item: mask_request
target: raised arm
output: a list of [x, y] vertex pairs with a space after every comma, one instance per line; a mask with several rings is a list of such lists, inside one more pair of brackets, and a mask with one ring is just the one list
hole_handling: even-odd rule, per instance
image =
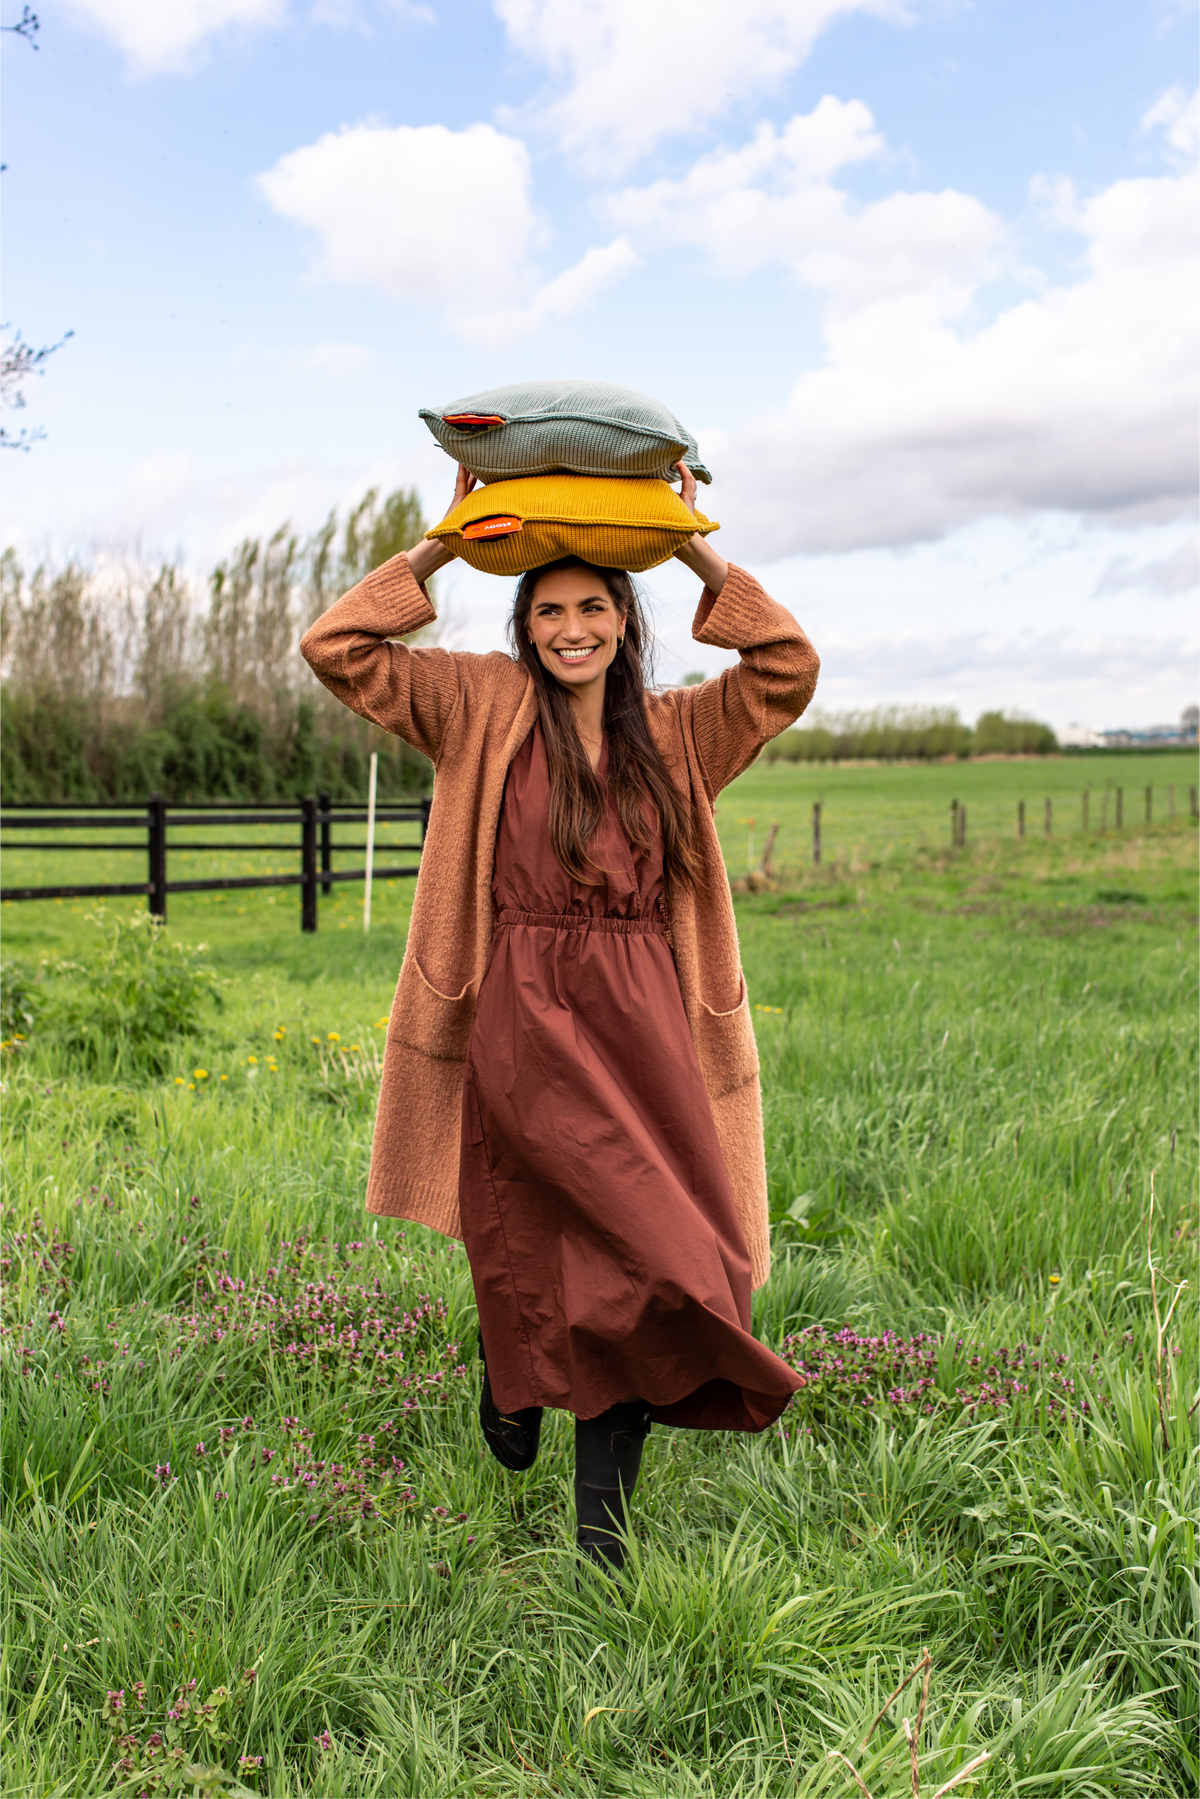
[[[424, 539], [371, 573], [324, 613], [302, 638], [301, 651], [322, 683], [349, 708], [404, 739], [432, 760], [438, 761], [447, 725], [459, 697], [459, 674], [456, 656], [440, 648], [410, 648], [393, 640], [418, 630], [436, 617], [424, 581], [452, 557], [439, 542]], [[475, 484], [473, 478], [460, 468], [455, 503]]]
[[[690, 729], [705, 775], [711, 799], [748, 766], [764, 746], [804, 712], [815, 689], [820, 660], [806, 635], [788, 611], [768, 596], [752, 575], [720, 558], [709, 543], [697, 536], [676, 555], [706, 581], [693, 625], [693, 637], [700, 642], [739, 652], [739, 664], [700, 686], [676, 690], [667, 697], [678, 705], [685, 729]], [[684, 469], [683, 499], [694, 504], [695, 479]]]

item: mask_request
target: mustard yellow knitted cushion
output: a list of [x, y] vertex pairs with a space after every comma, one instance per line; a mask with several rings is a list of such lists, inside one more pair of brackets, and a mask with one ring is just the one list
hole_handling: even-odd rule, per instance
[[507, 577], [572, 555], [597, 565], [639, 572], [665, 561], [695, 533], [705, 535], [719, 528], [717, 523], [689, 510], [664, 480], [554, 474], [493, 482], [474, 491], [439, 524], [427, 533], [476, 568]]

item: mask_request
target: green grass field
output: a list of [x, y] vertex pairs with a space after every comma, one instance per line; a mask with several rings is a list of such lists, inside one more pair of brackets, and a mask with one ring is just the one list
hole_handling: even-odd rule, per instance
[[[4, 1795], [151, 1793], [728, 1799], [858, 1794], [848, 1757], [874, 1799], [910, 1799], [920, 1681], [884, 1703], [926, 1649], [932, 1664], [918, 1745], [920, 1799], [977, 1761], [955, 1794], [1190, 1797], [1197, 1785], [1196, 1572], [1196, 1031], [1194, 760], [1122, 761], [1126, 829], [1082, 834], [1077, 796], [1096, 763], [993, 763], [923, 770], [755, 768], [722, 798], [719, 816], [732, 874], [744, 871], [748, 833], [779, 821], [783, 890], [737, 901], [761, 1053], [777, 1261], [755, 1305], [760, 1332], [808, 1376], [782, 1426], [756, 1439], [656, 1430], [650, 1436], [625, 1593], [577, 1573], [571, 1539], [569, 1420], [552, 1415], [533, 1471], [511, 1478], [483, 1452], [474, 1418], [473, 1299], [463, 1251], [428, 1233], [369, 1219], [362, 1208], [377, 1060], [404, 938], [411, 882], [381, 887], [364, 940], [356, 888], [322, 902], [320, 933], [301, 937], [295, 893], [175, 897], [169, 939], [203, 943], [224, 987], [186, 1034], [136, 1045], [119, 1021], [143, 1002], [103, 973], [86, 903], [5, 905], [5, 947], [34, 1023], [4, 1056]], [[1159, 1309], [1186, 1278], [1162, 1355], [1164, 1442], [1146, 1235], [1151, 1174]], [[1015, 842], [1015, 800], [1037, 821], [1047, 793], [1064, 828]], [[807, 816], [824, 791], [827, 860], [807, 867]], [[950, 799], [968, 804], [968, 849], [948, 854]], [[1155, 781], [1155, 823], [1144, 826], [1140, 788]]]

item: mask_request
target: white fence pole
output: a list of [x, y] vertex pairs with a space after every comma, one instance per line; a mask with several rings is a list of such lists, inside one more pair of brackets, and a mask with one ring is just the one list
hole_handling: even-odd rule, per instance
[[368, 801], [363, 929], [365, 934], [370, 930], [377, 780], [378, 764], [378, 754], [373, 752], [370, 761]]

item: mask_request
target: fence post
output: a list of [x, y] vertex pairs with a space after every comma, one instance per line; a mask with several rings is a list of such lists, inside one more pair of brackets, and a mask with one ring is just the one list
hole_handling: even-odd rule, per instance
[[967, 808], [964, 802], [958, 808], [958, 844], [960, 848], [965, 850], [966, 844], [967, 822]]
[[1149, 825], [1152, 821], [1152, 800], [1153, 790], [1152, 785], [1147, 785], [1145, 789], [1145, 822]]
[[1018, 838], [1023, 840], [1025, 836], [1025, 815], [1026, 809], [1024, 800], [1018, 801]]
[[1052, 831], [1052, 801], [1048, 797], [1045, 802], [1044, 815], [1044, 833], [1047, 839], [1051, 837]]
[[1118, 785], [1115, 789], [1115, 827], [1119, 830], [1123, 828], [1123, 788]]
[[959, 837], [958, 823], [959, 809], [959, 802], [956, 797], [951, 803], [951, 849], [957, 848]]
[[1173, 823], [1175, 819], [1175, 789], [1174, 784], [1168, 784], [1167, 789], [1168, 821]]
[[315, 932], [318, 927], [317, 832], [317, 802], [313, 797], [301, 799], [302, 844], [301, 919], [301, 932]]
[[1088, 789], [1085, 789], [1082, 794], [1082, 830], [1086, 835], [1089, 830], [1089, 807], [1090, 793]]
[[363, 933], [369, 932], [371, 912], [378, 761], [378, 753], [372, 751], [369, 768], [364, 903], [363, 912]]
[[[332, 870], [331, 822], [328, 816], [331, 805], [331, 795], [327, 792], [323, 792], [318, 795], [318, 807], [321, 814], [320, 825], [320, 863], [322, 875], [328, 875]], [[321, 884], [322, 895], [329, 896], [332, 892], [332, 883], [324, 879]]]
[[1197, 787], [1193, 784], [1189, 789], [1190, 817], [1194, 819], [1200, 817], [1200, 810], [1198, 810], [1197, 797]]
[[812, 844], [814, 865], [819, 865], [821, 860], [821, 802], [814, 802], [812, 810]]
[[159, 793], [150, 796], [147, 809], [148, 855], [148, 912], [165, 924], [167, 913], [166, 868], [166, 804]]

